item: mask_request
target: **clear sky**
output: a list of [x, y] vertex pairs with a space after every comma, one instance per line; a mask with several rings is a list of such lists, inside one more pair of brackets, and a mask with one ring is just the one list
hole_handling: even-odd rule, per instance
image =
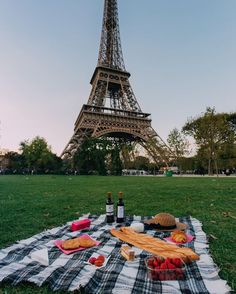
[[[60, 154], [73, 133], [74, 123], [83, 104], [87, 103], [91, 87], [89, 83], [97, 62], [101, 30], [103, 7], [103, 0], [0, 0], [0, 147], [17, 151], [20, 141], [31, 139], [38, 135], [46, 139], [54, 152]], [[231, 112], [236, 110], [236, 0], [118, 0], [119, 10], [121, 41], [126, 68], [131, 74], [130, 82], [143, 112], [152, 113], [152, 125], [159, 135], [165, 140], [172, 129], [176, 127], [180, 129], [189, 117], [195, 116], [204, 112], [207, 106], [215, 107], [217, 112]]]

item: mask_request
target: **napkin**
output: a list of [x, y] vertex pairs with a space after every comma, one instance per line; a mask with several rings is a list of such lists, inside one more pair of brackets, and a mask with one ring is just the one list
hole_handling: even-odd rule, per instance
[[31, 259], [32, 259], [40, 263], [45, 266], [48, 266], [49, 264], [48, 251], [45, 247], [45, 249], [37, 250], [31, 253], [30, 255]]

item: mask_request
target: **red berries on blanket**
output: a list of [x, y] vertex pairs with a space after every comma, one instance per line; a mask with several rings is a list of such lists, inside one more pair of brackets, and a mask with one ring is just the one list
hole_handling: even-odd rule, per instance
[[177, 268], [181, 268], [183, 265], [182, 260], [179, 258], [174, 258], [173, 257], [172, 262]]
[[101, 267], [105, 261], [105, 257], [103, 255], [99, 255], [96, 259], [96, 257], [90, 257], [88, 261], [90, 261], [88, 262], [98, 267]]
[[152, 256], [146, 261], [146, 264], [148, 268], [149, 272], [149, 274], [152, 280], [180, 280], [184, 279], [184, 274], [183, 263], [181, 259], [177, 258], [171, 258], [163, 259], [158, 257]]
[[96, 258], [94, 257], [90, 257], [89, 259], [89, 263], [94, 264], [96, 260]]

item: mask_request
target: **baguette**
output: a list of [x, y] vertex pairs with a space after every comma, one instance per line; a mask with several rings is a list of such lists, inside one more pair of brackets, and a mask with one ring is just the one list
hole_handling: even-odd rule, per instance
[[137, 233], [130, 228], [126, 227], [122, 227], [119, 231], [115, 229], [111, 229], [110, 231], [112, 235], [127, 243], [131, 244], [137, 247], [147, 251], [153, 254], [153, 255], [157, 255], [164, 258], [180, 258], [186, 263], [194, 261], [199, 260], [199, 257], [192, 249], [184, 247], [185, 248], [181, 248], [173, 244], [169, 244], [162, 240], [158, 238], [145, 234]]

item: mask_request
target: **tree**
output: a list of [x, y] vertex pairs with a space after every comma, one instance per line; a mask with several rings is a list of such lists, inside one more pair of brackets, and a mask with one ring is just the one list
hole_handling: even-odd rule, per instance
[[122, 163], [120, 156], [121, 150], [121, 146], [117, 143], [115, 143], [111, 151], [111, 155], [110, 170], [112, 175], [122, 175], [123, 164]]
[[215, 108], [208, 107], [203, 115], [196, 118], [192, 118], [184, 125], [183, 130], [185, 134], [192, 136], [195, 140], [199, 150], [201, 150], [201, 154], [205, 154], [206, 158], [208, 162], [208, 174], [212, 174], [215, 167], [216, 173], [218, 173], [218, 169], [217, 162], [220, 149], [223, 144], [233, 144], [235, 139], [235, 132], [233, 123], [230, 122], [230, 115], [226, 113], [216, 113]]
[[51, 152], [51, 148], [47, 143], [45, 139], [38, 136], [30, 141], [27, 140], [20, 143], [20, 149], [22, 152], [22, 156], [24, 157], [26, 165], [29, 171], [45, 172], [45, 171], [49, 172], [56, 167], [60, 169], [61, 161], [56, 155]]
[[25, 164], [24, 157], [20, 154], [16, 152], [10, 151], [4, 155], [5, 167], [8, 171], [8, 172], [13, 173], [19, 173], [23, 171], [24, 169]]
[[79, 149], [75, 154], [73, 158], [73, 164], [74, 168], [78, 169], [81, 174], [90, 174], [97, 173], [101, 175], [106, 175], [107, 173], [106, 161], [106, 157], [109, 151], [109, 141], [105, 140], [106, 139], [94, 138], [87, 138], [87, 139], [83, 141]]
[[226, 169], [230, 169], [232, 170], [236, 168], [236, 144], [222, 144], [222, 145], [220, 148], [218, 157], [219, 159], [219, 167], [222, 171]]
[[181, 163], [182, 171], [186, 173], [191, 173], [198, 171], [200, 172], [202, 170], [201, 167], [199, 169], [198, 159], [194, 156], [192, 157], [183, 157], [181, 161]]
[[231, 113], [227, 116], [229, 117], [227, 118], [235, 132], [236, 132], [236, 112], [235, 113]]
[[149, 168], [149, 163], [150, 163], [148, 158], [143, 156], [139, 156], [141, 155], [137, 156], [134, 160], [134, 164], [135, 168], [139, 170], [143, 170], [147, 171]]
[[167, 140], [167, 141], [172, 152], [174, 154], [176, 163], [180, 170], [181, 172], [182, 168], [182, 160], [184, 156], [185, 155], [189, 154], [188, 147], [189, 149], [189, 143], [184, 134], [176, 128], [174, 128], [169, 134]]
[[126, 142], [122, 144], [121, 145], [121, 161], [122, 159], [124, 169], [130, 169], [134, 167], [133, 161], [134, 157], [135, 143], [133, 142]]

